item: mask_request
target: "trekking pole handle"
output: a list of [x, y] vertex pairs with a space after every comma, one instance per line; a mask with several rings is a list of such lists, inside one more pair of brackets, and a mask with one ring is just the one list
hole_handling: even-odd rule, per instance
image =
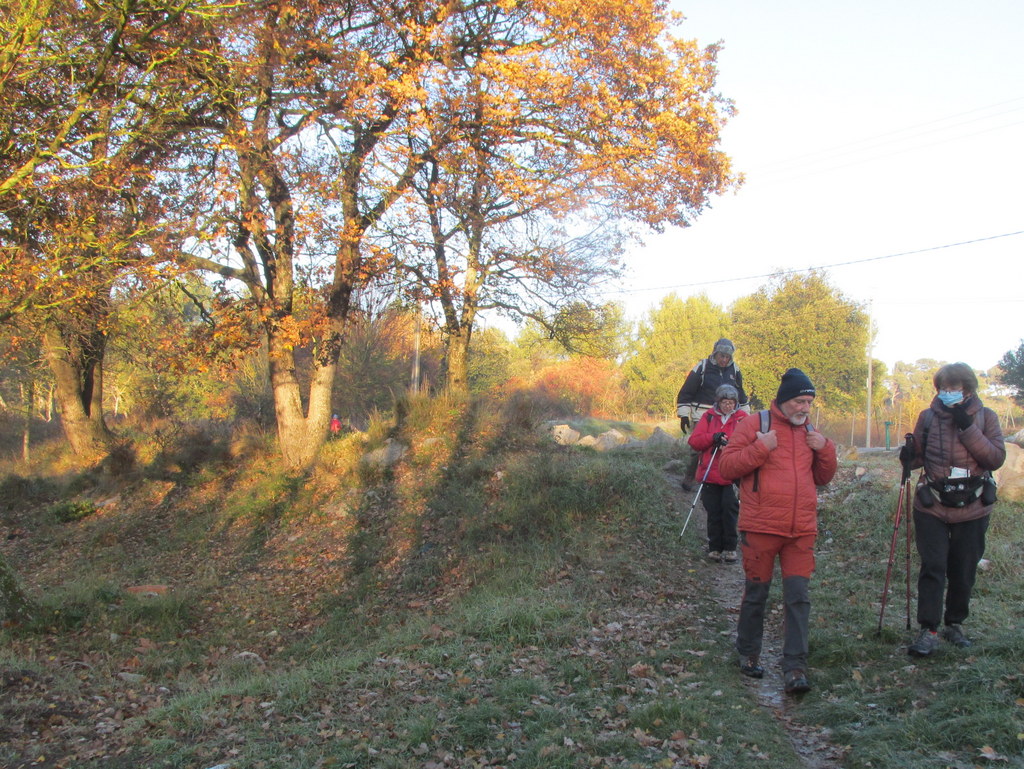
[[[902, 474], [901, 483], [905, 484], [910, 477], [911, 472], [910, 465], [913, 457], [908, 457], [902, 461]], [[909, 451], [905, 452], [912, 455], [915, 441], [913, 433], [907, 433], [905, 437], [904, 447]]]

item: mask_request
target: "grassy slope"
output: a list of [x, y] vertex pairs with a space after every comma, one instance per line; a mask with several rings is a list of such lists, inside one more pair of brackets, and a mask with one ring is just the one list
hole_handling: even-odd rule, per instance
[[[729, 642], [734, 616], [713, 600], [696, 538], [678, 539], [681, 514], [660, 473], [667, 454], [601, 454], [561, 449], [531, 436], [529, 404], [473, 410], [453, 401], [423, 402], [403, 414], [401, 426], [371, 430], [371, 446], [390, 436], [412, 447], [393, 472], [361, 466], [364, 438], [331, 442], [317, 472], [307, 478], [284, 478], [265, 459], [205, 468], [198, 473], [137, 478], [130, 487], [88, 487], [98, 512], [73, 524], [54, 520], [59, 488], [39, 480], [5, 482], [24, 501], [4, 514], [4, 554], [42, 603], [35, 626], [8, 629], [0, 639], [0, 764], [7, 766], [139, 766], [364, 767], [804, 766], [786, 724], [823, 729], [845, 750], [844, 766], [968, 767], [979, 763], [1022, 765], [1021, 567], [1019, 509], [1003, 506], [990, 529], [990, 569], [982, 574], [969, 628], [981, 643], [916, 665], [905, 654], [902, 549], [882, 635], [875, 634], [896, 496], [892, 457], [865, 459], [870, 474], [858, 482], [849, 461], [823, 501], [827, 535], [813, 588], [812, 694], [780, 713], [758, 704], [755, 692], [737, 675]], [[124, 587], [166, 583], [164, 596], [133, 596]]]

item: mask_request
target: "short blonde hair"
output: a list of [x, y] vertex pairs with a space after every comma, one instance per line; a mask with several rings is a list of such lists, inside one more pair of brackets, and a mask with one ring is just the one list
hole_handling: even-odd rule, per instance
[[972, 368], [963, 362], [944, 364], [936, 372], [933, 378], [933, 382], [936, 390], [952, 387], [961, 386], [965, 394], [976, 394], [978, 387], [978, 379]]

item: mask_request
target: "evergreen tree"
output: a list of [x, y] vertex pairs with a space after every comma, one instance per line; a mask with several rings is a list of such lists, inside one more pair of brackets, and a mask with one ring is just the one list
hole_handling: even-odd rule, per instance
[[1013, 390], [1013, 400], [1020, 405], [1024, 405], [1024, 340], [1016, 350], [1007, 351], [997, 365], [1002, 373], [998, 380]]
[[766, 406], [774, 397], [782, 374], [790, 367], [798, 367], [808, 374], [818, 390], [818, 402], [840, 412], [850, 412], [862, 406], [866, 395], [867, 367], [867, 347], [870, 321], [866, 312], [858, 305], [845, 297], [819, 273], [812, 272], [805, 276], [791, 275], [776, 279], [750, 296], [740, 298], [732, 307], [733, 340], [742, 355], [744, 386], [752, 400]]

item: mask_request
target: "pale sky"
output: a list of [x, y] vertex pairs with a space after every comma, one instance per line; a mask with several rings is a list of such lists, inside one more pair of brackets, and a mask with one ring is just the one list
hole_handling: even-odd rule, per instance
[[676, 34], [706, 44], [721, 41], [719, 91], [735, 101], [738, 111], [724, 132], [722, 146], [748, 180], [738, 193], [719, 199], [689, 227], [647, 237], [645, 246], [631, 249], [622, 293], [604, 295], [625, 302], [628, 316], [638, 319], [672, 289], [684, 297], [702, 292], [723, 306], [763, 285], [771, 271], [825, 267], [830, 282], [846, 296], [870, 309], [877, 333], [872, 355], [890, 366], [898, 360], [963, 360], [978, 369], [988, 369], [1024, 339], [1024, 292], [1022, 288], [1024, 240], [1024, 5], [1020, 0], [863, 0], [853, 3], [800, 0], [672, 0], [687, 18]]

